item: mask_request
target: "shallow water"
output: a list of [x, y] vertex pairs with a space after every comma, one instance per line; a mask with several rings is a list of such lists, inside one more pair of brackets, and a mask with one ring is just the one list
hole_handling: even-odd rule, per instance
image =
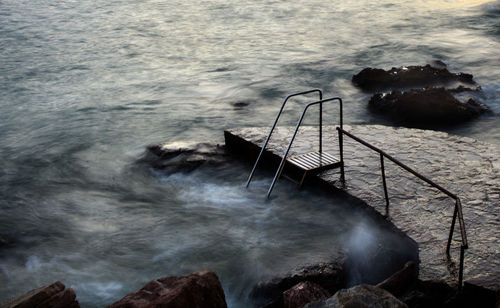
[[[223, 142], [222, 129], [244, 125], [269, 126], [285, 94], [318, 86], [329, 95], [341, 95], [345, 101], [345, 123], [386, 123], [366, 110], [368, 95], [351, 86], [350, 77], [366, 66], [387, 68], [403, 65], [424, 64], [433, 59], [444, 60], [451, 71], [472, 73], [484, 91], [484, 101], [494, 113], [446, 131], [500, 144], [500, 63], [497, 58], [500, 45], [500, 2], [470, 1], [359, 1], [355, 3], [336, 1], [258, 1], [253, 3], [190, 1], [118, 1], [99, 3], [92, 1], [0, 1], [0, 139], [0, 234], [9, 244], [0, 249], [0, 301], [57, 279], [74, 288], [83, 306], [104, 306], [156, 277], [184, 273], [203, 268], [215, 269], [221, 277], [231, 306], [246, 306], [245, 295], [255, 280], [306, 259], [330, 254], [342, 234], [351, 234], [362, 221], [371, 228], [375, 224], [342, 200], [305, 190], [298, 192], [284, 181], [275, 192], [278, 197], [268, 204], [262, 198], [270, 176], [261, 175], [252, 191], [242, 187], [250, 167], [231, 161], [215, 170], [208, 168], [189, 174], [158, 173], [136, 163], [147, 145], [169, 140]], [[293, 109], [286, 112], [282, 123], [292, 124], [298, 115]]]

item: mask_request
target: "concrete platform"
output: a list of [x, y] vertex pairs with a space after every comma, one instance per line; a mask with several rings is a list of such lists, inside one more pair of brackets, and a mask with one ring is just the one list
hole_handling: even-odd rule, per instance
[[[344, 129], [390, 154], [415, 170], [431, 179], [461, 198], [469, 248], [465, 251], [464, 272], [464, 282], [489, 289], [498, 294], [500, 287], [500, 146], [482, 142], [469, 138], [450, 135], [442, 132], [375, 125], [345, 125]], [[451, 263], [447, 261], [445, 250], [455, 202], [447, 196], [386, 159], [385, 163], [388, 192], [391, 203], [390, 212], [390, 221], [419, 244], [420, 276], [421, 280], [442, 279], [453, 285], [457, 283], [460, 231], [457, 222], [451, 253], [453, 259]], [[346, 187], [341, 188], [339, 181], [340, 175], [339, 169], [326, 171], [317, 175], [315, 179], [334, 189], [344, 189], [350, 194], [363, 200], [381, 214], [385, 215], [385, 202], [381, 178], [379, 154], [346, 137], [344, 141], [344, 152]], [[225, 130], [226, 145], [229, 151], [244, 154], [253, 163], [270, 128], [249, 127]], [[278, 127], [273, 134], [265, 158], [267, 167], [276, 168], [292, 133], [292, 127]], [[289, 154], [294, 155], [318, 149], [318, 127], [302, 127]], [[332, 126], [323, 128], [324, 150], [335, 155], [339, 153], [337, 131]], [[278, 181], [275, 190], [281, 189]]]

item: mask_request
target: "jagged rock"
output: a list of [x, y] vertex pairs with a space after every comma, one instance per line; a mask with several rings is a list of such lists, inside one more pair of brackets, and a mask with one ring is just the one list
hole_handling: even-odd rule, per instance
[[352, 77], [353, 84], [366, 91], [393, 89], [399, 89], [416, 88], [434, 86], [440, 86], [454, 88], [460, 85], [473, 86], [478, 87], [473, 79], [473, 75], [464, 73], [451, 73], [445, 68], [432, 67], [430, 64], [424, 66], [405, 66], [397, 68], [393, 67], [391, 70], [386, 71], [382, 69], [372, 68], [366, 68]]
[[425, 281], [417, 280], [416, 284], [402, 294], [397, 297], [411, 308], [438, 307], [459, 307], [455, 301], [453, 303], [456, 290], [443, 281], [436, 280], [432, 281]]
[[412, 261], [406, 263], [402, 269], [391, 276], [377, 285], [380, 288], [385, 290], [389, 292], [395, 296], [398, 296], [405, 292], [408, 288], [416, 282], [418, 276], [418, 272], [416, 264]]
[[154, 155], [147, 155], [140, 160], [143, 162], [147, 162], [155, 168], [158, 169], [168, 169], [173, 172], [189, 172], [194, 170], [204, 164], [221, 164], [227, 161], [227, 155], [223, 147], [215, 144], [209, 143], [183, 142], [174, 142], [148, 146], [148, 152]]
[[227, 308], [224, 292], [216, 274], [210, 271], [200, 271], [184, 276], [174, 276], [153, 280], [147, 284], [141, 289], [126, 296], [117, 302], [113, 303], [107, 308], [146, 308], [159, 307], [182, 308]]
[[346, 308], [350, 307], [369, 308], [407, 308], [408, 306], [396, 298], [387, 291], [370, 285], [360, 285], [347, 289], [343, 289], [339, 291], [332, 297], [324, 301], [315, 302], [307, 304], [304, 308]]
[[463, 103], [456, 99], [450, 92], [443, 88], [427, 88], [423, 89], [414, 89], [406, 92], [394, 91], [389, 94], [377, 94], [372, 97], [369, 102], [369, 107], [373, 110], [385, 114], [398, 121], [405, 123], [447, 124], [462, 122], [478, 116], [488, 110], [484, 104], [477, 102], [472, 98]]
[[66, 288], [62, 282], [58, 281], [52, 284], [36, 289], [32, 290], [22, 295], [0, 304], [0, 308], [32, 308], [30, 307], [39, 308], [76, 308], [80, 307], [75, 294], [74, 290], [70, 288]]
[[281, 297], [283, 292], [302, 282], [308, 281], [317, 284], [332, 294], [341, 288], [345, 286], [345, 281], [346, 279], [344, 269], [345, 257], [343, 256], [335, 261], [312, 265], [297, 269], [283, 277], [276, 277], [268, 281], [258, 283], [251, 291], [250, 296], [252, 299], [264, 302], [271, 302], [275, 301]]
[[301, 308], [308, 303], [325, 299], [327, 299], [331, 294], [319, 285], [308, 281], [304, 282], [301, 282], [283, 293], [283, 304], [284, 308]]

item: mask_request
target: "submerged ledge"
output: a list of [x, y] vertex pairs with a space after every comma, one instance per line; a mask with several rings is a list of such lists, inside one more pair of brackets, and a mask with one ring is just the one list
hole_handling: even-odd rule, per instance
[[[497, 293], [500, 288], [500, 251], [498, 206], [500, 198], [500, 146], [436, 131], [392, 127], [377, 125], [345, 125], [344, 129], [381, 149], [459, 196], [462, 202], [464, 219], [470, 248], [465, 251], [464, 272], [465, 285], [482, 287]], [[451, 263], [447, 260], [445, 251], [454, 208], [453, 200], [387, 160], [385, 167], [389, 197], [391, 202], [389, 220], [419, 244], [420, 271], [419, 278], [423, 280], [443, 280], [452, 285], [457, 283], [460, 232], [457, 222], [451, 252]], [[385, 203], [380, 171], [380, 162], [378, 154], [348, 138], [344, 138], [344, 152], [346, 187], [340, 185], [338, 169], [323, 172], [309, 179], [335, 190], [342, 189], [351, 195], [364, 201], [381, 214], [385, 215]], [[244, 156], [253, 163], [268, 133], [268, 128], [247, 127], [225, 130], [225, 140], [228, 151]], [[266, 149], [261, 167], [265, 166], [275, 171], [292, 134], [293, 127], [277, 127]], [[288, 156], [318, 149], [318, 127], [302, 127]], [[339, 152], [337, 132], [334, 126], [325, 126], [323, 130], [323, 150], [336, 156]], [[275, 189], [279, 189], [279, 181]]]

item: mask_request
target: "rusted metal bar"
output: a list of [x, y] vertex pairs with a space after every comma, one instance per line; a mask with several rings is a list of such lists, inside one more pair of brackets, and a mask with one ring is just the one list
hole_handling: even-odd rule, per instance
[[386, 203], [386, 217], [389, 217], [389, 200], [386, 182], [385, 172], [384, 161], [384, 157], [381, 153], [380, 155], [381, 170], [384, 192]]

